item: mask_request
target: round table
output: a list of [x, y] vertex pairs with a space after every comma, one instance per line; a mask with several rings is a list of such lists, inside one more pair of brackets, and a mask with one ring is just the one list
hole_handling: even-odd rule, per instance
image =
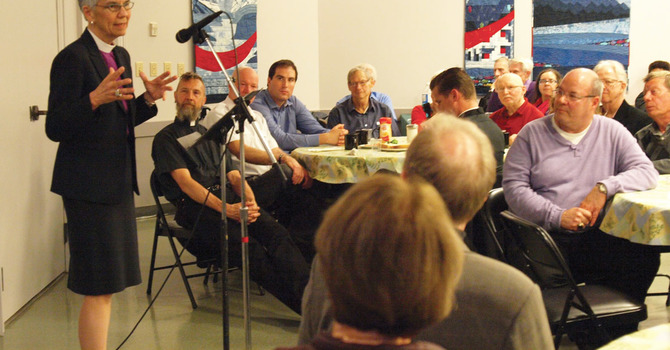
[[322, 182], [334, 184], [355, 183], [383, 169], [397, 173], [401, 173], [405, 157], [405, 151], [389, 150], [375, 151], [371, 149], [364, 149], [344, 150], [344, 146], [331, 146], [324, 145], [317, 147], [301, 147], [292, 151], [291, 156], [297, 159], [308, 170], [311, 177]]
[[632, 242], [650, 245], [670, 245], [670, 175], [660, 175], [656, 189], [651, 190], [616, 194], [609, 205], [600, 227], [602, 231], [617, 237], [628, 239]]
[[658, 350], [670, 348], [670, 324], [664, 324], [637, 331], [614, 340], [603, 347], [599, 348], [601, 350], [647, 350], [658, 349]]

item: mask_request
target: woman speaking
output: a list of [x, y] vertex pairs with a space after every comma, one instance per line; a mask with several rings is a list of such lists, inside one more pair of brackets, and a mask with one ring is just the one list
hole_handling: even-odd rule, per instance
[[62, 196], [67, 217], [70, 257], [68, 289], [85, 296], [79, 317], [79, 341], [82, 349], [106, 349], [107, 336], [110, 320], [112, 295], [141, 282], [139, 263], [133, 192], [138, 192], [136, 173], [134, 127], [156, 115], [155, 100], [162, 98], [176, 77], [167, 72], [150, 81], [141, 73], [146, 92], [136, 97], [134, 93], [129, 53], [123, 48], [115, 45], [115, 38], [125, 35], [134, 2], [114, 0], [79, 0], [79, 5], [88, 23], [87, 28], [78, 40], [69, 45], [58, 54], [52, 63], [46, 132], [50, 139], [59, 143], [54, 169], [51, 190]]

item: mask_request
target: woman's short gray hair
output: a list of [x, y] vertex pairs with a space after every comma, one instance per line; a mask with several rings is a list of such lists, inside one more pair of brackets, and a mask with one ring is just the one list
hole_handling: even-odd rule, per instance
[[83, 12], [83, 7], [86, 6], [90, 7], [91, 8], [95, 6], [99, 0], [78, 0], [79, 6], [81, 11], [82, 10]]
[[628, 79], [627, 74], [625, 68], [621, 62], [613, 60], [600, 60], [592, 70], [597, 73], [601, 70], [611, 67], [615, 74], [618, 80], [624, 83], [628, 84]]

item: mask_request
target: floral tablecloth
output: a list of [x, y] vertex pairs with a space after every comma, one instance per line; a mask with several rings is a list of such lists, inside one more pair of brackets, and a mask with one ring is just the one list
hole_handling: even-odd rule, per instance
[[298, 148], [291, 152], [291, 156], [295, 158], [305, 166], [312, 178], [327, 183], [337, 184], [346, 183], [355, 183], [372, 175], [380, 169], [385, 169], [399, 174], [402, 170], [406, 152], [388, 151], [376, 151], [369, 149], [344, 150], [343, 146], [320, 146], [318, 147], [306, 147]]
[[624, 238], [636, 243], [651, 245], [670, 245], [670, 175], [660, 175], [656, 189], [645, 191], [616, 194], [609, 206], [600, 227], [602, 231], [618, 237]]

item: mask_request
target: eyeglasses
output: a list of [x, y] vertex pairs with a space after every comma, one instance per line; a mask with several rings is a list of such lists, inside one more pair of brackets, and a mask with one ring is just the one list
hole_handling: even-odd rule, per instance
[[551, 79], [540, 79], [539, 82], [541, 84], [553, 84], [557, 83], [557, 80]]
[[134, 4], [135, 3], [131, 1], [127, 1], [122, 4], [120, 3], [109, 3], [106, 5], [98, 5], [96, 4], [95, 6], [104, 8], [108, 10], [113, 13], [119, 12], [123, 7], [125, 10], [129, 10], [133, 8]]
[[555, 98], [557, 99], [561, 97], [565, 96], [568, 101], [571, 102], [576, 102], [581, 100], [585, 98], [592, 98], [597, 96], [593, 95], [580, 96], [573, 92], [569, 93], [564, 92], [563, 90], [557, 89], [553, 92], [555, 93]]
[[348, 85], [354, 87], [361, 86], [361, 87], [368, 83], [371, 80], [369, 79], [366, 80], [358, 82], [348, 82]]
[[622, 82], [618, 80], [614, 80], [604, 79], [606, 80], [601, 79], [601, 81], [604, 85], [611, 86], [612, 86], [617, 83], [618, 83]]
[[506, 91], [512, 91], [517, 88], [521, 88], [523, 86], [509, 86], [505, 87], [501, 87], [497, 89], [497, 90], [505, 92]]

